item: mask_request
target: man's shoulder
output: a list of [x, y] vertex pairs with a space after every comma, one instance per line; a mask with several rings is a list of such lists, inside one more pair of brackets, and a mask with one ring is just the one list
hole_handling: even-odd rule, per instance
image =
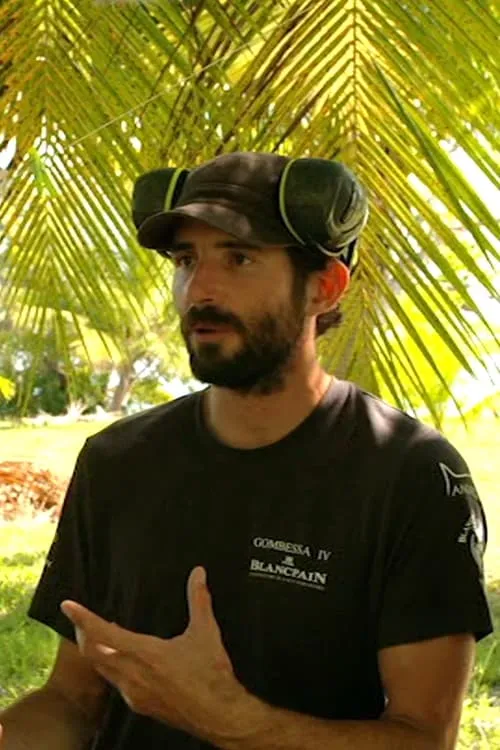
[[427, 424], [399, 408], [388, 403], [381, 398], [357, 386], [353, 386], [356, 403], [356, 419], [357, 429], [369, 439], [374, 440], [379, 446], [397, 441], [403, 454], [407, 452], [413, 456], [453, 451], [454, 449], [443, 434], [434, 427]]
[[119, 453], [135, 448], [139, 445], [159, 441], [168, 441], [173, 436], [185, 435], [187, 431], [192, 432], [195, 424], [196, 408], [199, 397], [199, 393], [192, 393], [132, 415], [121, 418], [106, 427], [88, 439], [88, 449], [107, 454]]
[[399, 524], [413, 523], [413, 519], [426, 516], [431, 519], [453, 512], [447, 507], [446, 498], [461, 498], [466, 505], [456, 507], [456, 513], [469, 513], [469, 507], [475, 507], [478, 519], [484, 516], [468, 463], [459, 450], [438, 430], [377, 397], [354, 386], [356, 436], [354, 440], [355, 450], [360, 462], [364, 461], [362, 475], [369, 477], [373, 487], [379, 481], [392, 513]]
[[440, 435], [434, 428], [427, 425], [415, 417], [395, 406], [390, 404], [378, 396], [350, 382], [351, 392], [356, 402], [358, 418], [370, 424], [376, 431], [386, 435], [390, 430], [399, 429], [411, 434], [416, 434], [432, 436]]

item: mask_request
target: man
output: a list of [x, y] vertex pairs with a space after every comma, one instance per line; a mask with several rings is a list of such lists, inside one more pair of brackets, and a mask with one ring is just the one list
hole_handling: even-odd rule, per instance
[[366, 219], [366, 199], [354, 177], [341, 166], [319, 160], [289, 160], [274, 154], [234, 154], [222, 156], [190, 172], [160, 170], [137, 182], [134, 213], [141, 243], [169, 256], [174, 264], [174, 297], [194, 375], [212, 385], [206, 390], [120, 421], [89, 440], [80, 454], [48, 561], [29, 613], [61, 634], [59, 654], [47, 685], [4, 712], [3, 750], [23, 748], [170, 749], [214, 747], [231, 750], [369, 749], [449, 750], [455, 746], [462, 702], [473, 665], [474, 641], [492, 631], [481, 575], [486, 526], [480, 503], [464, 460], [439, 434], [350, 384], [331, 377], [319, 366], [315, 351], [315, 336], [339, 318], [338, 306], [356, 259], [356, 242]]

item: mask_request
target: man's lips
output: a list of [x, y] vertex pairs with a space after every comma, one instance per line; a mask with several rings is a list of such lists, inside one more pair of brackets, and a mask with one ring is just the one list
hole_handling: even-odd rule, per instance
[[234, 331], [233, 327], [227, 324], [210, 324], [197, 324], [191, 327], [191, 331], [199, 335], [207, 335], [224, 333]]

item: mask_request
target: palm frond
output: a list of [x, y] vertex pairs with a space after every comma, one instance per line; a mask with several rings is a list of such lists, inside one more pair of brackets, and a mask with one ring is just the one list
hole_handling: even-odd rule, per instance
[[[132, 183], [142, 171], [161, 165], [194, 165], [223, 151], [253, 149], [340, 159], [353, 167], [369, 191], [372, 213], [361, 247], [361, 263], [345, 307], [345, 325], [320, 344], [324, 362], [342, 376], [352, 377], [370, 390], [388, 389], [395, 403], [408, 407], [404, 384], [409, 382], [437, 422], [432, 390], [399, 344], [409, 336], [438, 380], [443, 379], [430, 347], [401, 302], [403, 291], [465, 370], [484, 359], [483, 332], [499, 336], [482, 306], [481, 296], [498, 300], [499, 245], [497, 215], [453, 161], [452, 148], [459, 146], [491, 182], [492, 190], [499, 190], [499, 20], [490, 3], [473, 0], [447, 0], [431, 5], [409, 0], [403, 4], [382, 0], [216, 0], [122, 4], [64, 0], [7, 0], [0, 8], [2, 43], [0, 141], [17, 136], [17, 155], [7, 175], [0, 213], [0, 294], [3, 304], [22, 320], [30, 309], [55, 311], [61, 351], [69, 352], [63, 321], [85, 319], [123, 347], [124, 309], [133, 315], [137, 329], [146, 335], [145, 299], [153, 302], [165, 286], [158, 258], [137, 248], [129, 214]], [[51, 316], [40, 312], [32, 319], [41, 342]]]

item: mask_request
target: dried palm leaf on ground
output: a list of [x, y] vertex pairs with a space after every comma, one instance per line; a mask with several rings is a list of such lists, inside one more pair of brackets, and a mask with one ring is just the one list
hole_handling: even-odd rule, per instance
[[54, 519], [58, 517], [67, 485], [67, 481], [49, 471], [30, 462], [14, 461], [0, 462], [0, 520], [16, 520], [20, 518], [32, 518], [40, 514], [44, 514]]

